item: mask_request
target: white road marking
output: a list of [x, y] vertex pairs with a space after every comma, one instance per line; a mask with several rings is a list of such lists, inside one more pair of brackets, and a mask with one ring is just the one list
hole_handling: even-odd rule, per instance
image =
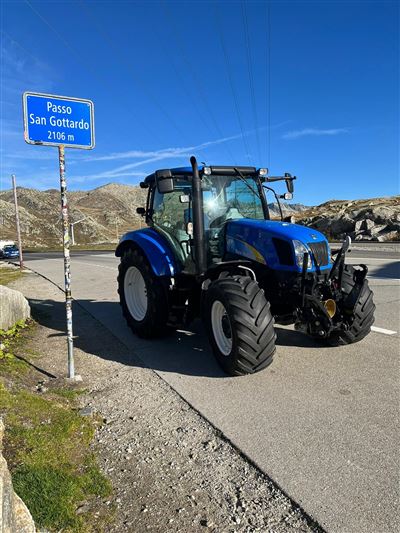
[[393, 335], [397, 333], [396, 331], [386, 329], [374, 326], [372, 326], [371, 329], [373, 331], [384, 334], [389, 335]]

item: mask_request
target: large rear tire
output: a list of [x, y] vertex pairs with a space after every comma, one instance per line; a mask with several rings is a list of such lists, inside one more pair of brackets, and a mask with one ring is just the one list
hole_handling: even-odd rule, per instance
[[205, 299], [204, 318], [212, 348], [218, 362], [225, 372], [235, 376], [255, 373], [267, 367], [272, 361], [275, 350], [276, 335], [274, 329], [274, 322], [269, 303], [266, 299], [263, 291], [255, 281], [248, 277], [237, 275], [231, 276], [227, 275], [211, 283], [207, 290]]
[[143, 338], [157, 338], [167, 333], [168, 307], [167, 289], [164, 280], [155, 275], [143, 254], [138, 249], [129, 249], [124, 252], [119, 266], [118, 285], [118, 292], [123, 313], [128, 325], [134, 333]]
[[[352, 314], [348, 319], [348, 329], [335, 331], [326, 339], [329, 345], [336, 346], [350, 344], [358, 342], [368, 335], [374, 322], [374, 317], [375, 305], [373, 301], [373, 292], [370, 288], [367, 280], [365, 280], [358, 300]], [[342, 277], [342, 290], [344, 299], [350, 294], [355, 284], [354, 277], [354, 268], [350, 265], [345, 265]]]

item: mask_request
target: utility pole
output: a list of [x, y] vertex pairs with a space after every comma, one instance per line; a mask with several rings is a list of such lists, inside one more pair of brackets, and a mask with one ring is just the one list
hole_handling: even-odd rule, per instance
[[12, 174], [12, 181], [14, 198], [15, 208], [15, 216], [16, 220], [17, 236], [18, 240], [19, 256], [20, 269], [22, 270], [24, 265], [23, 264], [23, 258], [22, 245], [20, 228], [20, 224], [18, 208], [17, 192], [16, 187], [16, 179], [14, 174]]
[[71, 245], [75, 245], [76, 244], [75, 241], [74, 229], [74, 225], [79, 223], [83, 221], [87, 217], [84, 217], [75, 222], [71, 222], [70, 225], [71, 243]]

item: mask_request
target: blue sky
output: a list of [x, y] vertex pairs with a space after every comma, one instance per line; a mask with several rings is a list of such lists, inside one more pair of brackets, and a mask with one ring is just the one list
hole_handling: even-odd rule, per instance
[[3, 0], [1, 18], [1, 188], [10, 188], [10, 173], [15, 173], [19, 185], [44, 189], [58, 187], [58, 161], [56, 148], [26, 145], [23, 139], [22, 92], [33, 91], [87, 98], [95, 102], [96, 146], [93, 151], [68, 149], [66, 155], [68, 188], [89, 189], [111, 182], [137, 184], [143, 176], [158, 168], [187, 165], [189, 156], [194, 154], [209, 164], [249, 164], [267, 166], [274, 175], [288, 171], [298, 176], [294, 200], [311, 205], [333, 198], [365, 198], [399, 193], [399, 160], [398, 57], [399, 3], [395, 1], [228, 1], [210, 2], [180, 1], [72, 1]]

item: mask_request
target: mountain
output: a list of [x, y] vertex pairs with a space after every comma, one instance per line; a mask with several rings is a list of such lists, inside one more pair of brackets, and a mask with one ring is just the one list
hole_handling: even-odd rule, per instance
[[[145, 205], [146, 191], [137, 187], [112, 183], [89, 191], [73, 191], [67, 193], [71, 222], [78, 222], [74, 226], [75, 239], [77, 243], [98, 245], [104, 243], [115, 243], [122, 234], [130, 229], [140, 228], [143, 219], [136, 213], [136, 207]], [[60, 192], [55, 189], [43, 191], [25, 188], [17, 188], [20, 221], [23, 244], [30, 247], [39, 246], [56, 246], [60, 244], [62, 235], [60, 216]], [[10, 190], [0, 192], [0, 218], [2, 239], [8, 238], [15, 239], [15, 216], [13, 194]]]
[[[143, 220], [136, 212], [136, 207], [145, 205], [147, 191], [134, 186], [111, 183], [89, 191], [73, 191], [67, 193], [70, 210], [70, 218], [74, 225], [75, 241], [81, 245], [115, 244], [124, 232], [141, 227]], [[294, 215], [296, 222], [313, 227], [327, 234], [330, 238], [341, 239], [346, 232], [357, 240], [391, 240], [399, 237], [400, 225], [400, 196], [396, 197], [349, 201], [333, 200], [315, 207], [307, 207], [301, 204], [282, 203], [284, 216]], [[23, 246], [28, 247], [52, 247], [60, 245], [62, 236], [60, 213], [60, 193], [56, 188], [43, 191], [27, 188], [17, 188]], [[1, 239], [16, 239], [15, 216], [12, 190], [0, 191], [0, 217]], [[269, 204], [272, 218], [279, 218], [279, 210], [276, 203]]]

